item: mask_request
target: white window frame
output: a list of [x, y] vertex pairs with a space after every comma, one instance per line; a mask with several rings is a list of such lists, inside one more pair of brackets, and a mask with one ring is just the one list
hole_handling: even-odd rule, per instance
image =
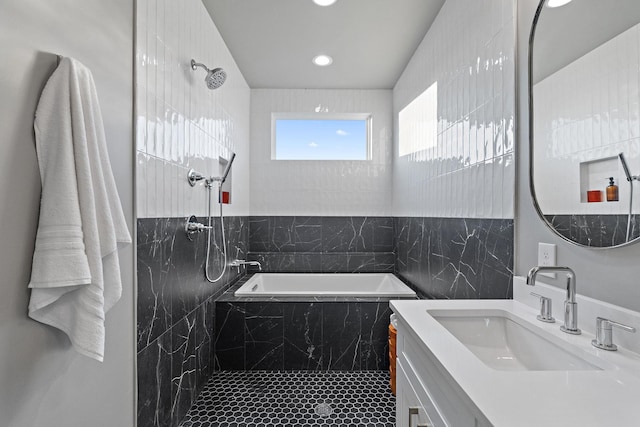
[[[271, 160], [278, 161], [307, 161], [338, 162], [349, 161], [356, 162], [367, 162], [372, 160], [373, 147], [372, 146], [372, 113], [271, 113]], [[366, 159], [362, 160], [340, 159], [327, 159], [323, 160], [313, 159], [276, 159], [276, 124], [277, 120], [349, 120], [353, 121], [357, 120], [366, 122]]]

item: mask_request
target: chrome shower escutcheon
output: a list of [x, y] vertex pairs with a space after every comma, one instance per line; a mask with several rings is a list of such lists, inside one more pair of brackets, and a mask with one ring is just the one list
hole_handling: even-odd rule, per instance
[[205, 178], [202, 174], [198, 172], [191, 168], [188, 172], [187, 177], [188, 183], [189, 181], [190, 186], [194, 187], [198, 181], [205, 179]]
[[185, 230], [186, 236], [189, 240], [193, 240], [195, 235], [204, 231], [213, 228], [198, 222], [196, 215], [192, 215], [185, 221]]

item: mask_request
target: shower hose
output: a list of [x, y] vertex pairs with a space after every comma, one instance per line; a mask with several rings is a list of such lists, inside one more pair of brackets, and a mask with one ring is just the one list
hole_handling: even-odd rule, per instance
[[225, 235], [223, 214], [222, 191], [222, 184], [219, 180], [218, 183], [218, 197], [220, 209], [219, 211], [221, 227], [223, 260], [223, 268], [219, 275], [213, 280], [209, 275], [210, 254], [211, 248], [211, 238], [213, 226], [211, 207], [212, 202], [211, 198], [212, 188], [212, 183], [208, 182], [206, 185], [208, 190], [208, 220], [207, 243], [205, 266], [205, 276], [207, 281], [211, 283], [216, 283], [224, 276], [227, 266], [227, 252]]

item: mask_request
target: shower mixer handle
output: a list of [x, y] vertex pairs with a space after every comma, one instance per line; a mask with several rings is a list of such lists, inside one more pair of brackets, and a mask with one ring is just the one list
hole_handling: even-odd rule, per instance
[[214, 228], [200, 223], [187, 223], [186, 227], [187, 231], [201, 232], [210, 229]]
[[204, 175], [198, 172], [193, 169], [188, 170], [187, 179], [191, 187], [194, 187], [198, 181], [205, 179]]
[[197, 217], [195, 215], [191, 215], [185, 222], [185, 231], [186, 235], [189, 240], [193, 240], [195, 235], [202, 232], [206, 230], [211, 230], [213, 227], [202, 224], [197, 221]]

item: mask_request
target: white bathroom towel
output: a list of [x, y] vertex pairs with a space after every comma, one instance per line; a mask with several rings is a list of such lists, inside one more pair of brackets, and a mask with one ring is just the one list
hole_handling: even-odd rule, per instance
[[38, 321], [60, 329], [66, 333], [77, 352], [102, 362], [104, 356], [105, 314], [121, 297], [122, 287], [117, 250], [120, 245], [132, 243], [119, 199], [106, 148], [106, 139], [96, 90], [90, 70], [74, 59], [63, 58], [45, 86], [38, 105], [34, 124], [37, 154], [42, 186], [40, 214], [29, 286], [32, 290], [29, 307], [29, 316]]

